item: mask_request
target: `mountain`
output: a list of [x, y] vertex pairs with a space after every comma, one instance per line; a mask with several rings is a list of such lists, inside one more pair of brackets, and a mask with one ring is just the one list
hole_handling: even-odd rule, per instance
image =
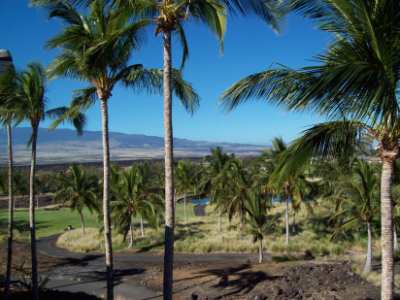
[[[51, 131], [40, 127], [38, 138], [38, 162], [42, 164], [77, 162], [89, 162], [100, 161], [102, 158], [102, 147], [101, 132], [97, 131], [85, 131], [82, 136], [78, 136], [74, 130], [66, 129], [58, 129]], [[162, 137], [142, 135], [140, 134], [128, 134], [116, 132], [110, 132], [111, 160], [129, 160], [159, 158], [163, 157], [163, 152], [164, 142]], [[224, 148], [224, 150], [242, 156], [250, 156], [259, 154], [266, 146], [230, 143], [221, 143], [202, 141], [174, 138], [175, 157], [201, 157], [209, 154], [210, 148], [219, 146]], [[30, 157], [30, 152], [27, 146], [30, 138], [31, 128], [15, 128], [13, 132], [15, 157], [16, 164], [28, 164]], [[7, 138], [5, 129], [0, 129], [0, 163], [6, 163]]]

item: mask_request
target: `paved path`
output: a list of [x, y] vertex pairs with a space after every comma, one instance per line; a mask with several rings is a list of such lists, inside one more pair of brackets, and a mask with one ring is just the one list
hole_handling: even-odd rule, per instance
[[[53, 257], [61, 258], [62, 262], [58, 265], [46, 275], [49, 276], [48, 288], [74, 292], [83, 292], [99, 296], [105, 295], [105, 275], [104, 258], [101, 253], [94, 253], [88, 254], [71, 252], [67, 250], [59, 248], [55, 245], [58, 236], [52, 236], [38, 240], [38, 251], [42, 254]], [[115, 295], [120, 296], [125, 300], [140, 300], [161, 299], [160, 294], [146, 287], [136, 283], [132, 283], [132, 279], [146, 271], [146, 267], [153, 266], [160, 267], [162, 270], [163, 259], [162, 255], [147, 253], [118, 252], [114, 254], [115, 284]], [[177, 254], [175, 257], [175, 264], [212, 263], [227, 261], [242, 263], [250, 261], [256, 261], [256, 255], [240, 254]]]

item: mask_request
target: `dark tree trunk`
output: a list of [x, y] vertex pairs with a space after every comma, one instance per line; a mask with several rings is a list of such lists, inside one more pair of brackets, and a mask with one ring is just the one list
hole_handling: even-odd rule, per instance
[[8, 148], [8, 192], [9, 200], [8, 207], [9, 211], [8, 230], [7, 257], [6, 272], [4, 292], [5, 298], [7, 300], [9, 299], [10, 283], [11, 279], [12, 257], [13, 239], [14, 217], [14, 203], [13, 170], [13, 160], [12, 133], [12, 129], [11, 124], [7, 124]]
[[32, 126], [32, 133], [31, 156], [31, 160], [30, 179], [29, 186], [30, 184], [29, 199], [29, 221], [30, 229], [31, 249], [32, 287], [32, 296], [33, 300], [38, 300], [39, 298], [38, 282], [37, 259], [36, 235], [35, 220], [35, 193], [36, 195], [35, 186], [36, 160], [36, 150], [37, 140], [38, 126]]

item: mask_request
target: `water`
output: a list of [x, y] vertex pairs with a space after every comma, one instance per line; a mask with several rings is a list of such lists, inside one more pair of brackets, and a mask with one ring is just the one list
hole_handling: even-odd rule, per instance
[[199, 199], [192, 199], [192, 201], [191, 201], [193, 205], [205, 205], [209, 204], [210, 200], [209, 202], [209, 198], [203, 198]]

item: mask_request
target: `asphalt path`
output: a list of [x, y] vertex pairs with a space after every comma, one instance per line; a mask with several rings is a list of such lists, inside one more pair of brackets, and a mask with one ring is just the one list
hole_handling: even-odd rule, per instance
[[[46, 287], [53, 289], [72, 292], [83, 292], [101, 297], [105, 295], [105, 261], [103, 253], [74, 253], [56, 246], [58, 235], [44, 238], [38, 240], [38, 251], [45, 256], [60, 258], [61, 262], [45, 275], [48, 280]], [[136, 253], [125, 251], [114, 253], [114, 272], [115, 278], [114, 287], [115, 295], [127, 300], [139, 300], [162, 299], [160, 293], [135, 282], [135, 276], [142, 274], [150, 267], [158, 267], [162, 273], [163, 256], [159, 254], [150, 252]], [[174, 265], [207, 264], [211, 265], [215, 263], [225, 262], [240, 263], [256, 262], [256, 256], [247, 254], [176, 254], [174, 260]]]

